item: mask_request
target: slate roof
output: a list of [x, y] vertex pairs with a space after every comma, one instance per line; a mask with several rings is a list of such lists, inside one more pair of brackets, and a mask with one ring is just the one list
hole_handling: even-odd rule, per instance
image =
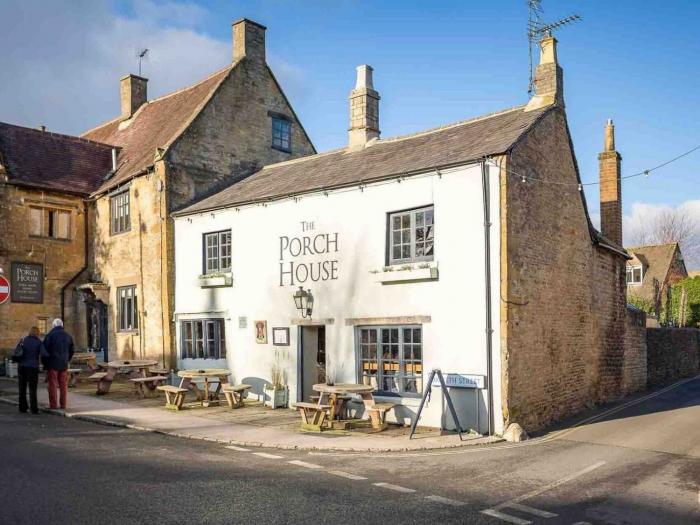
[[342, 149], [266, 166], [247, 178], [176, 213], [182, 215], [247, 203], [272, 200], [302, 193], [363, 183], [454, 165], [458, 165], [508, 151], [527, 130], [551, 108], [524, 113], [524, 105], [505, 111], [406, 136], [380, 140], [362, 149]]
[[83, 195], [88, 195], [99, 186], [112, 167], [112, 146], [81, 138], [4, 123], [0, 123], [0, 163], [5, 169], [9, 183]]
[[168, 95], [149, 101], [139, 108], [129, 121], [124, 121], [119, 117], [84, 133], [81, 137], [121, 147], [115, 175], [95, 189], [97, 193], [102, 193], [144, 172], [154, 164], [156, 149], [160, 148], [165, 149], [175, 141], [201, 110], [228, 74], [237, 66], [236, 62], [193, 85]]
[[660, 287], [665, 283], [675, 252], [678, 247], [678, 243], [667, 243], [669, 244], [650, 245], [634, 247], [628, 247], [627, 250], [634, 258], [628, 264], [633, 266], [637, 264], [636, 260], [643, 265], [643, 280], [641, 285], [632, 285], [628, 286], [628, 294], [653, 299], [654, 293], [654, 287], [653, 283], [654, 279], [658, 280]]

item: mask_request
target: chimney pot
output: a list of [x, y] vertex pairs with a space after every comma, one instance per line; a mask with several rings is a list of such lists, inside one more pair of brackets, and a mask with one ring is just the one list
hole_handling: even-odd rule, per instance
[[614, 242], [619, 246], [623, 246], [622, 225], [621, 180], [621, 155], [615, 150], [614, 127], [612, 119], [608, 119], [605, 129], [605, 144], [604, 151], [599, 154], [600, 209], [601, 221], [601, 232], [608, 239]]
[[244, 18], [236, 21], [232, 24], [233, 42], [233, 61], [235, 62], [245, 57], [253, 63], [263, 65], [266, 63], [265, 38], [266, 27], [254, 21]]
[[121, 116], [123, 120], [131, 118], [136, 111], [147, 101], [147, 85], [148, 79], [136, 75], [130, 74], [120, 79], [120, 88]]
[[350, 109], [349, 147], [363, 147], [371, 140], [379, 138], [380, 134], [379, 127], [379, 104], [380, 96], [373, 86], [373, 68], [368, 65], [361, 65], [356, 68], [357, 72], [355, 88], [351, 92], [349, 97]]
[[534, 82], [535, 86], [535, 94], [526, 106], [525, 111], [530, 111], [549, 106], [556, 103], [564, 106], [563, 91], [563, 72], [558, 63], [557, 52], [557, 40], [551, 36], [547, 36], [540, 41], [540, 62], [536, 69]]

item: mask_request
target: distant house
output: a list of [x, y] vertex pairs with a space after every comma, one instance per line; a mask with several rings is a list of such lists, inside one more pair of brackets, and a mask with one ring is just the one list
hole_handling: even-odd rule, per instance
[[659, 307], [666, 303], [667, 292], [670, 286], [688, 276], [682, 254], [678, 243], [663, 244], [632, 247], [626, 249], [633, 258], [627, 261], [626, 271], [627, 291], [628, 300], [636, 298], [648, 301], [653, 307], [659, 300]]

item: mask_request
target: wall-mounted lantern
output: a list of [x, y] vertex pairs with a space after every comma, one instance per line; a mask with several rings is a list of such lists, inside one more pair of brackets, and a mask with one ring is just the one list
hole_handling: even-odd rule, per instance
[[299, 289], [293, 294], [293, 296], [296, 308], [301, 312], [303, 318], [311, 318], [313, 307], [314, 302], [314, 298], [310, 290], [305, 290], [300, 285]]

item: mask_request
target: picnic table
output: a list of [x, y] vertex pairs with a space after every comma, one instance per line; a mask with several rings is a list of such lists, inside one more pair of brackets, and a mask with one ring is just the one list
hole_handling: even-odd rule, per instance
[[[197, 396], [202, 402], [202, 406], [207, 407], [212, 403], [220, 403], [219, 395], [223, 387], [228, 386], [228, 377], [231, 375], [231, 371], [227, 369], [192, 369], [190, 370], [182, 370], [178, 372], [178, 376], [181, 377], [180, 389], [187, 389], [192, 388]], [[201, 379], [204, 385], [204, 390], [202, 393], [193, 379]], [[216, 388], [212, 393], [210, 383], [216, 383]]]
[[[166, 379], [161, 376], [150, 376], [149, 371], [150, 367], [157, 365], [158, 362], [154, 360], [117, 360], [106, 363], [107, 372], [98, 372], [89, 377], [91, 379], [98, 382], [97, 387], [97, 395], [106, 395], [109, 391], [112, 383], [119, 373], [125, 372], [131, 375], [135, 378], [143, 378], [144, 380], [134, 384], [137, 385], [141, 384], [145, 382], [149, 390], [155, 390], [158, 381]], [[137, 386], [137, 391], [144, 393], [143, 389]]]
[[71, 365], [78, 367], [85, 366], [93, 370], [97, 370], [96, 358], [96, 354], [91, 352], [75, 352], [71, 360]]
[[386, 413], [397, 405], [393, 403], [377, 403], [374, 398], [373, 392], [376, 388], [370, 385], [346, 383], [335, 384], [331, 385], [321, 383], [313, 385], [312, 389], [320, 394], [318, 402], [318, 406], [329, 406], [329, 418], [331, 422], [342, 413], [344, 406], [349, 399], [347, 394], [356, 394], [361, 397], [365, 410], [368, 414], [373, 427], [377, 430], [384, 430], [386, 427]]

